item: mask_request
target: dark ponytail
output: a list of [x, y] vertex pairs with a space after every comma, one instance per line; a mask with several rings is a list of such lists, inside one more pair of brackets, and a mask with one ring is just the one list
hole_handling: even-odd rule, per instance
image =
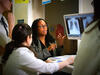
[[12, 41], [8, 43], [5, 47], [5, 52], [3, 57], [2, 58], [2, 63], [6, 63], [6, 62], [13, 50], [15, 50], [15, 48], [22, 47], [26, 47], [30, 49], [30, 47], [28, 47], [22, 44], [27, 38], [27, 36], [31, 36], [32, 35], [32, 31], [29, 25], [24, 23], [20, 24], [15, 25], [15, 26], [12, 32]]
[[4, 56], [2, 58], [2, 63], [4, 63], [5, 65], [7, 58], [8, 60], [9, 55], [11, 54], [15, 47], [15, 45], [14, 41], [12, 41], [6, 45], [5, 50], [6, 50]]
[[8, 59], [10, 55], [13, 51], [15, 49], [19, 47], [26, 47], [30, 50], [35, 54], [36, 57], [38, 55], [36, 53], [30, 45], [30, 47], [26, 46], [23, 45], [18, 43], [19, 42], [12, 41], [10, 42], [5, 46], [5, 50], [6, 50], [3, 57], [2, 58], [2, 63], [5, 64]]

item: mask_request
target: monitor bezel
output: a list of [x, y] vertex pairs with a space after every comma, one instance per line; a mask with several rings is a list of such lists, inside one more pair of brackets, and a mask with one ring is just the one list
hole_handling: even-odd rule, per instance
[[69, 36], [68, 32], [68, 28], [66, 22], [66, 18], [64, 17], [69, 16], [73, 16], [80, 15], [93, 14], [93, 12], [89, 12], [91, 13], [79, 13], [69, 14], [63, 15], [64, 21], [65, 31], [67, 35], [67, 38], [70, 40], [81, 40], [82, 33], [81, 32], [79, 36], [71, 36], [73, 37]]

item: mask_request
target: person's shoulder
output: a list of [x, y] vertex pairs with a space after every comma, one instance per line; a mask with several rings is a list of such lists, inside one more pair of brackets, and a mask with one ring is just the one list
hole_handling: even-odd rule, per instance
[[20, 47], [15, 50], [16, 52], [21, 54], [21, 55], [26, 53], [31, 51], [26, 47]]
[[98, 20], [94, 21], [86, 28], [84, 32], [88, 32], [92, 30], [96, 27], [100, 20], [99, 18]]
[[20, 47], [16, 49], [14, 49], [13, 54], [14, 56], [21, 57], [34, 57], [34, 53], [29, 49], [26, 47]]

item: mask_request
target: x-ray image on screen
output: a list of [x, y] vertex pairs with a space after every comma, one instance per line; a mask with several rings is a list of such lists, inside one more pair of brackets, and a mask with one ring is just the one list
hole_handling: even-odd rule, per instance
[[64, 15], [64, 19], [65, 27], [68, 38], [69, 39], [80, 39], [82, 34], [84, 30], [87, 26], [87, 25], [93, 21], [93, 13], [88, 13], [84, 14], [74, 14]]
[[80, 33], [79, 25], [78, 20], [77, 20], [74, 18], [69, 18], [68, 22], [68, 26], [69, 32], [70, 34], [74, 34], [79, 35]]

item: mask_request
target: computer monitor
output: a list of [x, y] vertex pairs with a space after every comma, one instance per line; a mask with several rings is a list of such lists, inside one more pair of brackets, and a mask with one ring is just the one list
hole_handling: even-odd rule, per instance
[[72, 14], [64, 15], [64, 23], [66, 32], [68, 39], [74, 39], [72, 40], [77, 39], [81, 39], [81, 36], [84, 30], [91, 21], [93, 21], [93, 13], [85, 13], [83, 14]]

